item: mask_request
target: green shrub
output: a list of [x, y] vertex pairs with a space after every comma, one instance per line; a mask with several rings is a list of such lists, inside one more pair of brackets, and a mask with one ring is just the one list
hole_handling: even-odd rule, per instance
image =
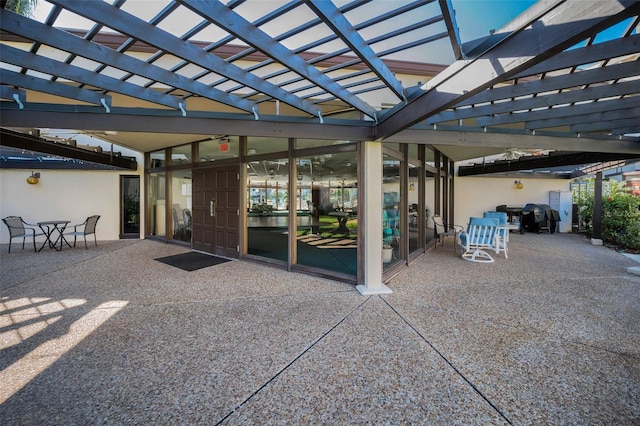
[[[603, 195], [602, 204], [603, 208], [601, 236], [602, 240], [627, 249], [640, 250], [640, 197], [634, 195], [615, 181], [610, 181], [609, 194]], [[577, 203], [579, 211], [580, 229], [591, 238], [593, 234], [593, 214], [594, 194], [592, 190], [581, 194]]]

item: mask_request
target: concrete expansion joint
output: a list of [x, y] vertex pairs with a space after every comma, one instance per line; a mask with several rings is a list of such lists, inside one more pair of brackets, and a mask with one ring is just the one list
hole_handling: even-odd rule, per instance
[[336, 329], [350, 317], [354, 314], [353, 313], [360, 309], [369, 301], [370, 297], [367, 298], [350, 311], [342, 318], [294, 358], [286, 365], [259, 387], [248, 397], [237, 405], [215, 425], [219, 425], [223, 423], [232, 415], [243, 406], [249, 402], [270, 384], [296, 363], [301, 358]]
[[495, 404], [468, 378], [457, 368], [453, 364], [450, 360], [431, 343], [423, 334], [400, 313], [394, 308], [386, 298], [380, 297], [381, 300], [405, 323], [415, 332], [417, 336], [421, 339], [441, 358], [446, 362], [455, 373], [460, 376], [462, 380], [466, 382], [484, 401], [488, 403], [491, 408], [510, 425], [514, 424]]

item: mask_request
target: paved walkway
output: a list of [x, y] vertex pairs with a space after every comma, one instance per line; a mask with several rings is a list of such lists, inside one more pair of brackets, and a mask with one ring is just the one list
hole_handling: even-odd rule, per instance
[[282, 424], [640, 424], [640, 278], [625, 270], [638, 264], [632, 259], [574, 235], [513, 234], [507, 260], [499, 256], [494, 264], [475, 264], [459, 259], [448, 244], [431, 252], [389, 283], [391, 295], [363, 297], [351, 285], [305, 276], [249, 262], [230, 262], [188, 273], [152, 259], [186, 251], [183, 247], [148, 241], [101, 242], [97, 248], [7, 254], [5, 244], [0, 255], [0, 425], [29, 424]]

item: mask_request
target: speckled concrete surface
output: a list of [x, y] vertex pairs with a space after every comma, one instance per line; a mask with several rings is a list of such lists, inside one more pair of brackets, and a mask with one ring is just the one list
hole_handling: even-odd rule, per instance
[[389, 283], [392, 295], [363, 297], [350, 285], [292, 273], [258, 264], [234, 261], [188, 273], [152, 259], [188, 251], [183, 247], [148, 241], [100, 242], [97, 248], [56, 251], [6, 253], [6, 244], [0, 247], [0, 411], [0, 424], [426, 424], [640, 424], [640, 278], [625, 271], [638, 264], [632, 259], [574, 235], [511, 234], [509, 260], [498, 255], [494, 264], [482, 265], [460, 260], [449, 245], [430, 252]]

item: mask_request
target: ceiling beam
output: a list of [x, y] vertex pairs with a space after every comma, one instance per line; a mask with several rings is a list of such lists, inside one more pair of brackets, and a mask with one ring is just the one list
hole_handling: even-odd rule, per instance
[[310, 118], [292, 118], [264, 115], [258, 121], [245, 114], [218, 114], [206, 112], [198, 113], [194, 112], [185, 117], [175, 113], [169, 115], [167, 111], [137, 108], [113, 108], [108, 116], [95, 107], [83, 107], [64, 105], [58, 105], [55, 111], [50, 104], [27, 104], [24, 110], [20, 110], [12, 103], [0, 102], [0, 110], [3, 126], [21, 128], [41, 128], [39, 127], [97, 130], [191, 134], [211, 134], [213, 128], [216, 134], [222, 134], [273, 137], [289, 137], [344, 140], [371, 140], [372, 130], [371, 122], [338, 120], [326, 118], [323, 125]]
[[[292, 71], [302, 76], [358, 110], [371, 117], [375, 117], [376, 110], [356, 96], [352, 95], [333, 80], [295, 54], [257, 27], [224, 5], [220, 2], [207, 2], [195, 0], [176, 0], [193, 11], [210, 20], [221, 28], [282, 64], [286, 66]], [[259, 89], [238, 79], [233, 79], [257, 90]], [[271, 93], [261, 90], [260, 91], [278, 99], [280, 98]]]
[[[272, 64], [272, 59], [254, 49], [243, 46], [228, 44], [218, 47], [219, 42], [210, 44], [190, 39], [191, 43], [205, 50], [215, 47], [216, 54], [220, 57], [231, 61], [243, 58], [248, 61], [257, 62], [268, 60]], [[447, 67], [441, 64], [421, 63], [386, 58], [382, 60], [394, 73], [407, 74], [418, 74], [428, 76], [433, 76]], [[120, 34], [110, 33], [99, 33], [90, 40], [107, 47], [117, 50], [130, 39]], [[127, 51], [157, 54], [159, 58], [165, 53], [136, 39], [135, 42], [128, 47]], [[315, 64], [320, 67], [329, 67], [341, 64], [352, 58], [344, 56], [328, 58]], [[0, 28], [0, 41], [12, 41], [22, 43], [30, 41], [24, 37], [9, 33]], [[323, 55], [312, 51], [302, 51], [298, 54], [309, 62]], [[82, 38], [87, 38], [88, 31], [74, 30], [66, 30]], [[350, 64], [349, 68], [356, 69], [364, 69], [365, 65], [359, 62]], [[181, 63], [171, 68], [183, 67], [189, 62]], [[386, 14], [382, 16], [391, 19], [394, 15]], [[431, 20], [423, 20], [423, 25], [428, 25]], [[252, 71], [256, 68], [250, 67], [246, 71]], [[151, 64], [150, 59], [156, 57], [153, 55], [147, 59]], [[194, 78], [203, 76], [198, 73]], [[251, 53], [244, 54], [249, 49]], [[232, 35], [231, 40], [236, 39]], [[425, 0], [420, 0], [421, 4]], [[441, 16], [438, 21], [442, 20]], [[356, 29], [360, 28], [359, 24]], [[298, 49], [295, 49], [296, 54]]]
[[431, 124], [441, 122], [451, 121], [469, 118], [508, 113], [515, 111], [523, 111], [538, 108], [584, 101], [640, 93], [640, 84], [635, 80], [597, 86], [591, 86], [574, 90], [566, 90], [561, 92], [546, 95], [540, 94], [523, 99], [521, 98], [472, 107], [459, 108], [449, 111], [444, 111], [428, 119], [427, 123]]
[[480, 93], [475, 96], [457, 104], [454, 107], [491, 102], [518, 97], [557, 90], [562, 90], [567, 88], [583, 86], [637, 76], [640, 68], [638, 61], [629, 62], [612, 65], [554, 76], [548, 76], [542, 79], [535, 80], [504, 86], [492, 88]]
[[610, 131], [614, 134], [620, 134], [620, 132], [615, 130], [627, 128], [626, 133], [640, 133], [640, 108], [635, 108], [635, 115], [633, 112], [624, 117], [616, 116], [612, 117], [609, 115], [603, 116], [599, 121], [586, 121], [571, 126], [571, 131], [575, 133], [583, 133]]
[[[212, 100], [235, 107], [246, 112], [251, 112], [255, 104], [212, 88], [205, 85], [130, 56], [112, 50], [100, 45], [11, 12], [0, 10], [0, 15], [3, 29], [22, 36], [28, 39], [61, 49], [78, 56], [128, 72], [184, 90], [191, 93], [195, 93]], [[186, 101], [180, 98], [167, 95], [164, 99], [151, 93], [158, 92], [115, 79], [111, 79], [128, 88], [126, 95], [165, 105], [180, 110], [180, 103], [184, 105]], [[90, 85], [97, 85], [101, 76], [93, 73], [94, 77]], [[103, 89], [121, 93], [121, 91], [113, 90], [108, 86]], [[162, 103], [157, 101], [163, 99]]]
[[[263, 54], [253, 55], [256, 49], [250, 48], [248, 49], [244, 46], [232, 46], [228, 45], [236, 38], [233, 35], [229, 34], [213, 42], [202, 46], [202, 49], [207, 52], [215, 51], [217, 55], [226, 60], [230, 63], [242, 57], [247, 57], [247, 60], [258, 61], [266, 59]], [[254, 23], [257, 27], [263, 25], [300, 6], [300, 3], [291, 0], [290, 2], [265, 15], [258, 18]], [[192, 28], [180, 38], [184, 40], [188, 40], [192, 38], [206, 26], [212, 25], [209, 20], [204, 19], [200, 24]], [[211, 71], [206, 69], [191, 77], [196, 81], [211, 74]], [[188, 61], [182, 61], [171, 68], [171, 72], [175, 72], [190, 64]], [[246, 0], [237, 0], [226, 4], [231, 10], [242, 3]], [[166, 54], [161, 51], [156, 53], [147, 60], [151, 62]], [[229, 80], [223, 77], [222, 79], [209, 84], [212, 88]], [[224, 54], [225, 51], [231, 50], [235, 49], [235, 54]], [[189, 40], [198, 46], [201, 43], [196, 40]], [[251, 73], [254, 70], [250, 67], [244, 70]], [[226, 92], [231, 93], [235, 90], [225, 89]], [[171, 4], [179, 6], [176, 2]], [[150, 24], [155, 24], [151, 20]], [[263, 80], [268, 80], [264, 76]], [[240, 88], [245, 87], [241, 84]]]
[[122, 169], [131, 170], [137, 170], [137, 162], [135, 158], [118, 156], [107, 153], [97, 152], [62, 144], [52, 142], [33, 136], [22, 133], [0, 128], [1, 145], [16, 148], [20, 148], [36, 152], [76, 159], [93, 163], [102, 164]]
[[381, 79], [398, 98], [405, 99], [402, 85], [376, 54], [333, 3], [325, 0], [307, 2], [306, 5], [318, 15], [327, 26], [367, 65], [369, 69]]
[[[321, 111], [318, 107], [255, 75], [248, 72], [241, 68], [226, 61], [213, 53], [204, 51], [199, 47], [187, 41], [173, 35], [105, 2], [90, 2], [74, 0], [51, 0], [51, 1], [85, 17], [96, 21], [129, 36], [149, 44], [169, 53], [215, 73], [236, 81], [281, 101], [291, 106], [314, 116], [318, 116]], [[234, 99], [235, 102], [241, 102], [241, 98], [216, 89], [210, 88]], [[231, 9], [223, 6], [228, 11], [235, 14]]]
[[471, 166], [460, 166], [458, 172], [458, 176], [469, 176], [525, 170], [545, 169], [562, 166], [579, 165], [617, 160], [632, 159], [640, 158], [640, 152], [635, 155], [631, 154], [621, 154], [594, 152], [563, 153], [552, 152], [544, 156], [524, 156], [514, 160], [503, 160], [482, 164], [475, 164]]
[[480, 117], [477, 121], [478, 126], [483, 127], [526, 122], [526, 129], [530, 130], [574, 124], [566, 117], [574, 117], [593, 113], [612, 112], [619, 110], [623, 110], [640, 106], [640, 96], [630, 96], [620, 99], [582, 103], [543, 109], [534, 111], [518, 112], [497, 115], [489, 117]]
[[[340, 51], [324, 54], [316, 54], [312, 52], [314, 48], [323, 44], [331, 42], [338, 37], [334, 34], [330, 34], [324, 37], [292, 50], [293, 53], [300, 56], [310, 64], [324, 68], [322, 72], [326, 74], [339, 69], [347, 68], [361, 70], [366, 66], [358, 59], [354, 60], [350, 57], [342, 55], [349, 52]], [[394, 17], [410, 12], [435, 0], [416, 0], [384, 14], [373, 17], [354, 26], [355, 30], [359, 31]], [[279, 42], [307, 30], [320, 23], [320, 19], [317, 18], [273, 38]], [[419, 70], [412, 70], [397, 68], [393, 68], [394, 72], [411, 74], [415, 73], [432, 76], [438, 73], [430, 71], [431, 64]], [[410, 25], [409, 27], [416, 25], [423, 28], [441, 21], [443, 17], [433, 17]], [[273, 63], [273, 59], [270, 58], [246, 69], [252, 71]], [[266, 80], [288, 73], [288, 69], [282, 69], [264, 76]], [[355, 8], [357, 3], [355, 1], [339, 8], [340, 13], [345, 13]], [[278, 84], [281, 86], [285, 86], [303, 79], [299, 77]], [[403, 29], [398, 29], [387, 35], [391, 37], [405, 33]], [[369, 44], [374, 44], [381, 40], [377, 37], [366, 42]], [[234, 60], [244, 57], [244, 52], [229, 59]], [[385, 60], [385, 64], [395, 64], [399, 62], [392, 60]], [[393, 52], [385, 51], [377, 55], [381, 57]], [[255, 49], [251, 48], [245, 52], [255, 52]], [[314, 86], [308, 85], [302, 91]], [[249, 93], [246, 97], [254, 95], [254, 93]], [[363, 3], [370, 1], [364, 0]]]
[[602, 152], [640, 154], [640, 139], [616, 138], [609, 136], [588, 135], [580, 138], [575, 135], [551, 136], [538, 133], [534, 134], [521, 132], [515, 133], [491, 131], [492, 132], [475, 131], [435, 130], [407, 129], [385, 140], [389, 142], [426, 144], [433, 145], [443, 145], [465, 147], [514, 148], [567, 151]]
[[517, 79], [529, 76], [547, 73], [552, 71], [571, 68], [589, 64], [613, 58], [620, 57], [640, 52], [640, 34], [624, 37], [562, 52], [512, 77]]
[[[247, 112], [251, 112], [257, 106], [253, 103], [185, 77], [132, 57], [103, 47], [95, 43], [80, 39], [69, 46], [69, 38], [77, 38], [70, 35], [53, 41], [41, 40], [42, 42], [101, 63], [110, 65], [116, 68], [181, 89]], [[159, 38], [173, 41], [181, 46], [175, 48], [182, 48], [184, 44], [189, 44], [119, 9], [104, 2], [70, 1], [64, 1], [52, 0], [51, 2], [79, 15], [97, 22], [135, 38], [142, 32], [152, 38], [154, 34]], [[215, 56], [206, 53], [194, 46], [190, 46], [204, 55]], [[143, 37], [139, 39], [150, 44], [149, 40]], [[35, 35], [31, 34], [29, 38], [33, 39]], [[3, 17], [3, 27], [5, 26]]]
[[[370, 44], [374, 44], [389, 37], [393, 37], [441, 21], [443, 17], [435, 17], [422, 21], [416, 22], [407, 27], [400, 28], [390, 33], [375, 37], [366, 42]], [[402, 50], [421, 45], [446, 37], [446, 33], [441, 33], [434, 36], [418, 40], [406, 45], [398, 46], [381, 52], [377, 55], [381, 57], [395, 53]], [[362, 63], [359, 58], [346, 60], [338, 64], [325, 68], [322, 72], [326, 74], [343, 69], [358, 68], [354, 65]], [[341, 50], [323, 55], [319, 57], [308, 60], [308, 64], [318, 65], [330, 58], [341, 55], [349, 52], [348, 47]], [[363, 69], [352, 73], [340, 75], [333, 78], [336, 82], [346, 79], [350, 79], [365, 74], [370, 73], [369, 69]], [[330, 41], [336, 38], [335, 36], [328, 36], [318, 41], [294, 50], [294, 53], [302, 52], [315, 46], [321, 45], [320, 41]], [[313, 83], [291, 90], [295, 93], [312, 89], [316, 87]], [[283, 86], [303, 81], [303, 77], [298, 77], [279, 83]], [[268, 79], [285, 74], [289, 71], [285, 69], [270, 74], [264, 77]], [[322, 95], [325, 93], [318, 91], [316, 92], [307, 94], [303, 98], [307, 99], [313, 97]], [[314, 102], [317, 104], [333, 100], [337, 97], [326, 97]], [[363, 23], [356, 26], [357, 29], [363, 27]], [[419, 75], [424, 75], [424, 71], [418, 71]], [[384, 112], [379, 112], [379, 118]], [[350, 87], [344, 84], [343, 88]], [[358, 92], [352, 91], [353, 95]], [[247, 94], [246, 97], [254, 94]], [[386, 88], [386, 85], [380, 88]]]
[[448, 35], [454, 52], [454, 56], [456, 60], [465, 59], [461, 48], [462, 44], [453, 6], [451, 0], [438, 0], [447, 30]]
[[[640, 117], [640, 99], [629, 103], [626, 109], [621, 105], [619, 110], [616, 104], [622, 101], [617, 101], [600, 102], [584, 105], [570, 107], [558, 108], [557, 116], [548, 118], [542, 118], [524, 122], [525, 129], [531, 130], [556, 127], [560, 127], [594, 123], [598, 121], [606, 121]], [[607, 109], [606, 103], [617, 107], [614, 109]]]
[[[20, 101], [23, 105], [26, 101], [26, 91], [5, 85], [3, 84], [9, 84], [13, 85], [14, 84], [9, 82], [5, 83], [5, 79], [0, 75], [0, 81], [2, 81], [3, 85], [0, 85], [0, 98], [10, 100], [16, 102]], [[7, 70], [0, 70], [1, 73]]]
[[583, 7], [581, 0], [538, 2], [518, 17], [517, 29], [493, 48], [471, 61], [458, 61], [430, 81], [424, 86], [425, 92], [416, 96], [406, 107], [397, 110], [387, 116], [376, 126], [376, 138], [385, 138], [416, 123], [456, 104], [539, 63], [572, 46], [595, 32], [606, 28], [640, 11], [640, 2], [629, 0], [611, 0], [594, 2], [587, 8]]
[[[213, 127], [217, 133], [253, 136], [312, 138], [351, 140], [373, 140], [372, 126], [362, 122], [354, 122], [342, 124], [331, 123], [332, 119], [325, 119], [325, 124], [319, 124], [306, 119], [287, 121], [282, 116], [264, 117], [258, 122], [240, 114], [214, 114], [208, 113], [196, 116], [183, 117], [156, 110], [129, 110], [115, 107], [108, 116], [95, 107], [59, 106], [59, 110], [52, 110], [50, 105], [29, 104], [21, 111], [12, 103], [2, 102], [0, 108], [4, 126], [31, 128], [43, 127], [58, 128], [81, 128], [87, 130], [111, 130], [137, 132], [148, 132], [150, 128], [159, 133], [210, 134]], [[390, 142], [467, 147], [528, 148], [569, 151], [623, 153], [639, 155], [640, 151], [640, 139], [597, 135], [575, 136], [548, 136], [539, 131], [536, 135], [524, 132], [496, 132], [413, 129], [408, 129], [385, 140]]]
[[[112, 100], [111, 96], [98, 92], [80, 88], [67, 84], [49, 81], [44, 79], [7, 70], [8, 69], [0, 69], [0, 80], [3, 84], [7, 84], [39, 92], [81, 101], [110, 108]], [[0, 55], [4, 61], [8, 61], [5, 55], [6, 49], [0, 47]], [[23, 52], [29, 55], [31, 53]]]
[[625, 127], [617, 127], [622, 123], [616, 123], [616, 127], [611, 127], [611, 131], [613, 135], [619, 136], [629, 134], [640, 134], [640, 122], [636, 121], [629, 124]]

